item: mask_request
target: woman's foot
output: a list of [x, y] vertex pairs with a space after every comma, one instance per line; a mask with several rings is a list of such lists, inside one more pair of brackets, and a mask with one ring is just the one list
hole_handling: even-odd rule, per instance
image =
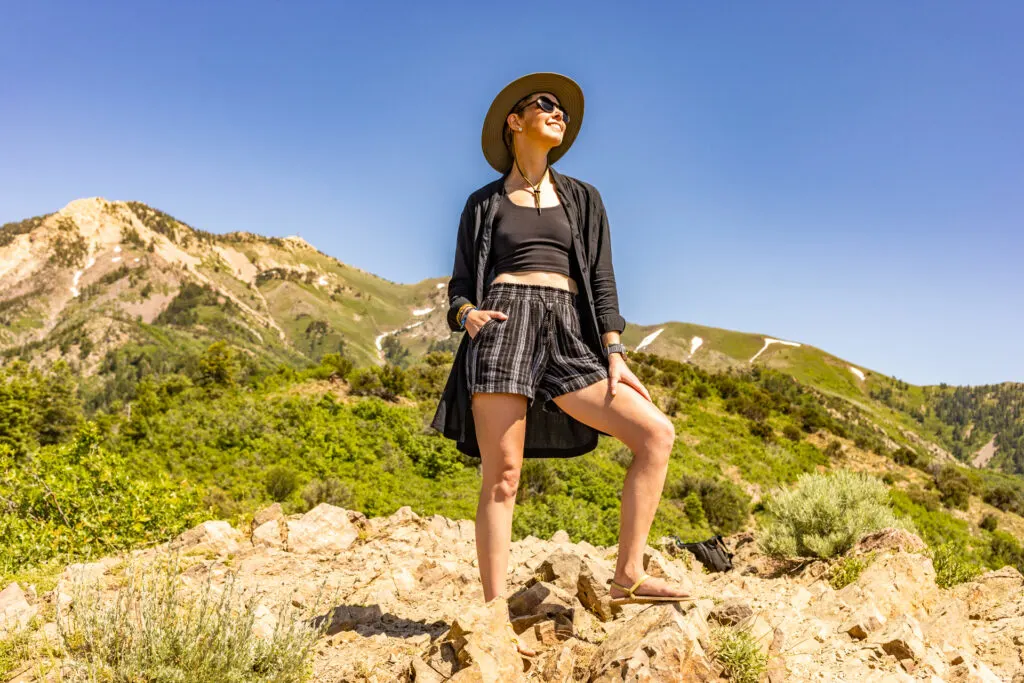
[[[692, 597], [690, 593], [659, 578], [648, 577], [634, 590], [633, 595], [637, 598], [651, 597], [656, 598], [675, 598], [681, 600], [688, 600]], [[629, 598], [628, 588], [634, 585], [641, 575], [633, 577], [622, 574], [617, 574], [614, 579], [614, 583], [609, 588], [610, 597], [614, 600]]]

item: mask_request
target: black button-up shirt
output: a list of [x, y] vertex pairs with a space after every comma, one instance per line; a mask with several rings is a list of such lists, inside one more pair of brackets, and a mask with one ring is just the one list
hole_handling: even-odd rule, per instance
[[[570, 257], [570, 274], [580, 286], [576, 299], [584, 341], [600, 358], [605, 358], [601, 337], [606, 331], [624, 331], [625, 321], [618, 311], [618, 298], [613, 268], [609, 226], [603, 203], [597, 189], [582, 181], [558, 173], [550, 167], [550, 175], [569, 221], [573, 245]], [[495, 276], [491, 251], [494, 216], [504, 192], [506, 175], [473, 192], [468, 198], [460, 219], [452, 278], [448, 284], [449, 306], [447, 321], [451, 331], [461, 331], [455, 316], [462, 304], [481, 302]], [[595, 449], [600, 432], [578, 421], [561, 411], [549, 412], [537, 400], [528, 411], [524, 457], [568, 457], [580, 455]], [[458, 348], [448, 379], [431, 425], [447, 437], [455, 440], [457, 448], [468, 455], [479, 457], [467, 380], [468, 335], [464, 335]]]

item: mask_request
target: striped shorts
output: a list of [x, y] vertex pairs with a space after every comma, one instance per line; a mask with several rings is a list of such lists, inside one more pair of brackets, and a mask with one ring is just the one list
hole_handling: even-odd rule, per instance
[[550, 399], [583, 388], [608, 377], [607, 365], [583, 340], [578, 312], [575, 305], [576, 295], [567, 290], [546, 286], [516, 283], [493, 282], [479, 306], [480, 310], [499, 310], [508, 316], [506, 320], [493, 318], [484, 324], [469, 341], [468, 378], [470, 395], [477, 392], [517, 393], [526, 396], [530, 407], [536, 397], [543, 401], [543, 410], [550, 412], [561, 411]]

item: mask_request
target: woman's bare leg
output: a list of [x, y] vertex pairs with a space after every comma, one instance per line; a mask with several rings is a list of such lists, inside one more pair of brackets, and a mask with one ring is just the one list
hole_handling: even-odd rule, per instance
[[[673, 424], [661, 411], [630, 386], [622, 384], [614, 397], [609, 393], [607, 381], [600, 381], [585, 388], [555, 398], [555, 403], [566, 413], [584, 423], [617, 438], [630, 448], [634, 456], [625, 476], [621, 507], [619, 545], [615, 581], [622, 585], [631, 586], [643, 572], [643, 552], [664, 486], [668, 463], [675, 436]], [[685, 591], [677, 590], [662, 580], [651, 578], [637, 589], [638, 594], [688, 597]], [[613, 588], [616, 598], [625, 595], [623, 591]]]
[[505, 592], [510, 549], [513, 512], [522, 464], [526, 425], [526, 399], [523, 395], [503, 393], [475, 393], [472, 398], [472, 407], [478, 443], [481, 451], [482, 481], [475, 526], [477, 554], [485, 601], [489, 601]]

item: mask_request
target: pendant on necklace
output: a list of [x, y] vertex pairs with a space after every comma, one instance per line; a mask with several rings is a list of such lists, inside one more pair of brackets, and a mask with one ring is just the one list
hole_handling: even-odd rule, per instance
[[533, 190], [534, 197], [535, 201], [535, 206], [539, 214], [541, 213], [540, 198], [540, 189], [536, 190]]

